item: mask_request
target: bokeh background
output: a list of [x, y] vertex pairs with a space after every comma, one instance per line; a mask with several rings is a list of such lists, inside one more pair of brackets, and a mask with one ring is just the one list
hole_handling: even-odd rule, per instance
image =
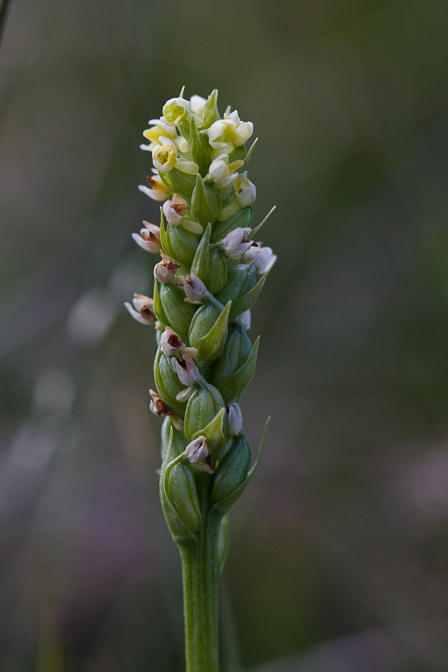
[[1, 52], [0, 168], [0, 385], [2, 450], [0, 456], [0, 669], [4, 672], [178, 672], [183, 666], [180, 564], [159, 509], [157, 486], [159, 422], [148, 411], [148, 389], [152, 384], [153, 332], [133, 322], [122, 307], [133, 291], [151, 291], [152, 261], [129, 238], [144, 218], [157, 222], [157, 205], [136, 190], [149, 171], [150, 156], [138, 149], [148, 119], [160, 115], [163, 102], [186, 85], [188, 95], [219, 89], [222, 111], [228, 103], [252, 121], [260, 140], [249, 171], [258, 188], [257, 222], [275, 202], [279, 207], [262, 234], [279, 258], [254, 313], [252, 336], [263, 333], [257, 374], [244, 399], [245, 427], [255, 449], [267, 414], [273, 416], [259, 473], [232, 513], [231, 550], [222, 582], [224, 672], [446, 672], [448, 668], [448, 348], [448, 154], [448, 4], [439, 0], [277, 0], [269, 4], [251, 0], [150, 2], [142, 0], [15, 0], [11, 5]]

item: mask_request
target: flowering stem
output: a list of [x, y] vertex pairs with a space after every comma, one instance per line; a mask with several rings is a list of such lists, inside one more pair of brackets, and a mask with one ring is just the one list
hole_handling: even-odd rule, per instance
[[218, 609], [218, 583], [219, 579], [218, 538], [222, 514], [216, 507], [211, 507], [209, 501], [209, 482], [205, 476], [199, 486], [203, 523], [196, 540], [180, 544], [183, 576], [186, 665], [187, 672], [219, 672]]

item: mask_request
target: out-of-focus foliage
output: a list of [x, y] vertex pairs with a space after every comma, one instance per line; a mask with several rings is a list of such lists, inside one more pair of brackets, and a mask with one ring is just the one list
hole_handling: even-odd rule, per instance
[[0, 161], [0, 386], [2, 451], [0, 455], [0, 665], [2, 672], [175, 672], [183, 667], [178, 555], [165, 529], [157, 497], [158, 426], [147, 410], [154, 346], [153, 330], [136, 325], [121, 307], [132, 291], [150, 291], [151, 263], [130, 240], [143, 218], [157, 221], [157, 206], [136, 190], [149, 170], [149, 155], [138, 150], [147, 120], [159, 114], [162, 103], [185, 84], [189, 95], [219, 88], [221, 106], [236, 100], [242, 117], [253, 119], [260, 141], [251, 164], [251, 177], [259, 189], [255, 212], [260, 220], [274, 202], [280, 206], [263, 237], [279, 254], [251, 333], [264, 332], [255, 382], [245, 398], [245, 426], [250, 438], [269, 412], [273, 415], [262, 465], [232, 520], [232, 544], [224, 581], [223, 637], [227, 650], [225, 669], [264, 672], [441, 672], [447, 669], [448, 523], [448, 271], [448, 151], [448, 4], [435, 0], [338, 0], [188, 2], [15, 0], [8, 18], [1, 58]]

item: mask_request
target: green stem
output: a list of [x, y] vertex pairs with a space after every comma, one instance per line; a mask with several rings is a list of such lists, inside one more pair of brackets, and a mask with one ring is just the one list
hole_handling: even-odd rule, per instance
[[218, 604], [219, 563], [217, 554], [218, 548], [218, 538], [222, 514], [209, 506], [207, 483], [203, 482], [197, 485], [201, 496], [202, 524], [196, 540], [183, 543], [180, 547], [182, 563], [184, 603], [186, 663], [186, 672], [219, 672]]

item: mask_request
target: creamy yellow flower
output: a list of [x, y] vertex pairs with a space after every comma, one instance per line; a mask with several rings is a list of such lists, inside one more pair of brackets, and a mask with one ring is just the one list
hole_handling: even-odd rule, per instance
[[252, 122], [242, 122], [239, 118], [238, 112], [236, 111], [224, 115], [224, 119], [221, 119], [213, 123], [207, 131], [209, 139], [210, 145], [216, 150], [224, 152], [231, 153], [235, 147], [243, 145], [251, 136], [253, 132], [253, 126]]
[[161, 173], [167, 173], [175, 166], [178, 158], [178, 151], [174, 142], [168, 138], [162, 137], [160, 139], [161, 144], [156, 146], [153, 151], [153, 162], [156, 169]]

